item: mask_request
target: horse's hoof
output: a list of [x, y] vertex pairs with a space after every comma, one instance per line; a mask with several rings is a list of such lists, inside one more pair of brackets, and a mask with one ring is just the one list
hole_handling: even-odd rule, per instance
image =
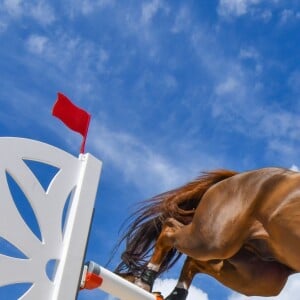
[[142, 288], [147, 291], [151, 292], [152, 290], [153, 285], [155, 278], [156, 280], [157, 274], [159, 272], [146, 268], [142, 273], [139, 279], [138, 277], [137, 279], [134, 283], [138, 286]]
[[147, 283], [143, 281], [139, 278], [137, 278], [134, 283], [134, 284], [143, 289], [147, 291], [147, 292], [151, 292], [151, 286]]
[[152, 292], [152, 294], [156, 296], [156, 300], [164, 300], [164, 299], [161, 293], [159, 292]]
[[164, 299], [167, 300], [186, 300], [188, 294], [188, 290], [181, 288], [175, 288], [170, 295], [166, 298]]

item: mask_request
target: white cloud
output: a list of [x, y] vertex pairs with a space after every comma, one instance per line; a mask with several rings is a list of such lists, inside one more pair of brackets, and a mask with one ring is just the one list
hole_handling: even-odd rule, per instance
[[260, 16], [263, 21], [267, 23], [268, 22], [272, 19], [273, 14], [271, 10], [267, 9], [267, 10], [262, 11]]
[[[212, 115], [228, 125], [230, 129], [243, 134], [244, 136], [259, 139], [264, 138], [270, 154], [288, 158], [293, 160], [296, 159], [297, 149], [295, 145], [299, 135], [300, 123], [296, 113], [264, 103], [259, 86], [260, 81], [254, 82], [254, 76], [258, 76], [260, 71], [258, 68], [262, 68], [259, 62], [260, 58], [256, 62], [256, 73], [250, 74], [240, 65], [233, 61], [228, 61], [219, 66], [224, 69], [218, 74], [225, 74], [224, 78], [220, 76], [215, 76], [216, 85], [214, 90], [216, 97], [211, 104]], [[300, 91], [297, 87], [299, 84], [298, 74], [296, 73], [290, 78], [290, 84], [296, 92]], [[241, 54], [244, 58], [248, 57], [255, 60], [258, 54], [256, 52], [248, 51]], [[234, 68], [229, 67], [235, 64], [238, 65]]]
[[300, 94], [300, 70], [295, 70], [297, 71], [292, 72], [289, 77], [288, 80], [288, 85], [292, 91], [298, 94]]
[[45, 50], [47, 42], [48, 42], [48, 38], [44, 36], [38, 35], [31, 35], [28, 39], [26, 43], [27, 46], [29, 51], [35, 54], [43, 54]]
[[300, 12], [295, 9], [290, 9], [290, 8], [288, 9], [283, 9], [280, 14], [280, 24], [283, 25], [292, 22], [299, 21], [300, 17]]
[[[162, 297], [167, 297], [171, 292], [175, 286], [177, 282], [177, 280], [173, 279], [156, 279], [153, 287], [153, 291], [159, 291], [164, 296]], [[208, 296], [206, 293], [199, 289], [194, 286], [191, 286], [189, 290], [188, 296], [186, 300], [208, 300]], [[108, 300], [116, 300], [118, 299], [110, 295], [105, 299]]]
[[222, 96], [222, 95], [234, 92], [239, 87], [239, 83], [237, 79], [232, 77], [229, 77], [228, 79], [227, 77], [225, 81], [221, 83], [216, 86], [215, 92], [218, 96]]
[[100, 73], [107, 73], [108, 71], [107, 63], [108, 63], [110, 56], [108, 51], [103, 48], [100, 48], [98, 51], [98, 55], [95, 55], [98, 57], [95, 60], [97, 68], [97, 69], [99, 72]]
[[[97, 44], [92, 41], [87, 40], [76, 35], [69, 34], [62, 31], [56, 31], [47, 36], [35, 34], [30, 35], [25, 42], [25, 46], [29, 53], [38, 56], [43, 59], [44, 68], [49, 66], [48, 74], [50, 77], [50, 72], [53, 71], [52, 78], [58, 81], [60, 77], [63, 82], [66, 75], [74, 93], [81, 95], [84, 93], [90, 93], [99, 87], [98, 78], [94, 76], [94, 70], [91, 66], [96, 67], [98, 71], [105, 72], [105, 64], [109, 57], [109, 52], [103, 49], [100, 44]], [[32, 60], [38, 64], [40, 60]]]
[[293, 10], [289, 9], [285, 9], [281, 12], [281, 16], [280, 21], [282, 24], [287, 22], [293, 18], [294, 18], [295, 14]]
[[195, 178], [204, 170], [209, 170], [224, 165], [222, 153], [217, 157], [204, 151], [199, 152], [198, 149], [192, 146], [194, 141], [190, 140], [186, 141], [180, 138], [173, 140], [174, 146], [167, 145], [174, 150], [169, 150], [169, 153], [161, 152], [160, 145], [166, 143], [163, 136], [157, 136], [156, 145], [152, 145], [147, 139], [142, 140], [134, 135], [119, 129], [115, 130], [108, 126], [103, 119], [100, 123], [94, 120], [89, 135], [89, 146], [96, 155], [108, 165], [115, 169], [121, 176], [122, 180], [129, 182], [139, 189], [143, 194], [152, 196], [161, 192], [175, 188]]
[[55, 14], [52, 7], [47, 3], [43, 1], [41, 1], [34, 4], [33, 4], [27, 8], [26, 9], [27, 12], [25, 12], [41, 24], [43, 25], [47, 25], [53, 23], [55, 20]]
[[[226, 19], [230, 19], [236, 17], [240, 17], [245, 15], [249, 15], [257, 20], [261, 20], [265, 22], [269, 22], [273, 16], [279, 16], [279, 22], [281, 25], [286, 23], [300, 18], [300, 13], [295, 9], [291, 6], [293, 8], [287, 8], [283, 9], [282, 0], [219, 0], [217, 11], [220, 16]], [[281, 13], [276, 10], [276, 8], [282, 9]]]
[[293, 157], [293, 155], [295, 152], [295, 150], [293, 146], [283, 140], [277, 139], [279, 138], [273, 138], [275, 139], [270, 139], [268, 142], [268, 147], [270, 151], [274, 153], [275, 152], [280, 153], [280, 155], [288, 157]]
[[3, 32], [5, 32], [8, 26], [8, 24], [6, 22], [2, 21], [0, 21], [0, 34]]
[[[157, 279], [155, 282], [153, 290], [156, 291], [160, 291], [164, 297], [165, 297], [171, 293], [177, 282], [175, 279]], [[194, 299], [201, 300], [208, 300], [208, 297], [206, 293], [205, 293], [201, 290], [193, 286], [191, 286], [189, 290], [189, 294], [188, 295], [187, 300], [196, 300]]]
[[261, 2], [261, 0], [220, 0], [218, 8], [218, 13], [222, 16], [226, 17], [235, 16], [240, 16], [244, 15], [248, 13], [250, 7], [257, 4]]
[[121, 171], [127, 181], [133, 182], [139, 187], [143, 189], [149, 186], [151, 190], [164, 190], [172, 188], [181, 184], [187, 173], [179, 170], [179, 166], [175, 167], [168, 159], [155, 152], [148, 146], [144, 144], [135, 137], [124, 132], [115, 132], [97, 124], [95, 124], [93, 131], [91, 134], [91, 143], [99, 157], [115, 167], [120, 171]]
[[187, 6], [182, 6], [179, 11], [176, 15], [176, 16], [173, 27], [171, 28], [171, 32], [174, 33], [178, 33], [187, 29], [188, 29], [191, 24], [191, 19], [190, 12]]
[[254, 65], [255, 74], [258, 75], [259, 75], [262, 73], [263, 69], [263, 63], [261, 59], [261, 55], [260, 54], [256, 48], [251, 46], [249, 47], [242, 47], [240, 50], [239, 54], [239, 58], [244, 61], [251, 61]]
[[170, 89], [174, 89], [176, 88], [178, 84], [176, 79], [173, 75], [169, 74], [166, 74], [163, 79], [164, 83], [166, 88]]
[[162, 5], [160, 0], [152, 0], [152, 1], [147, 3], [143, 3], [142, 8], [142, 21], [143, 23], [147, 23], [150, 22], [155, 15], [158, 11]]
[[[290, 163], [289, 159], [295, 161], [297, 149], [294, 142], [298, 140], [297, 132], [300, 130], [300, 123], [296, 114], [283, 108], [265, 102], [264, 94], [268, 87], [264, 87], [265, 79], [260, 77], [264, 69], [268, 62], [263, 59], [259, 51], [253, 46], [242, 47], [239, 54], [238, 59], [224, 55], [219, 49], [218, 41], [210, 37], [212, 35], [205, 34], [201, 28], [193, 26], [190, 30], [191, 43], [199, 58], [199, 62], [205, 71], [206, 76], [210, 78], [211, 87], [210, 88], [214, 93], [214, 97], [209, 103], [212, 114], [218, 121], [226, 125], [223, 130], [233, 131], [236, 133], [240, 133], [245, 137], [257, 140], [264, 139], [266, 144], [266, 156], [282, 157], [281, 163]], [[289, 80], [289, 85], [295, 92], [300, 93], [300, 76], [296, 70]], [[245, 59], [250, 60], [251, 63], [244, 64]], [[197, 104], [194, 104], [194, 109], [196, 109]]]
[[[265, 110], [265, 115], [260, 117], [262, 117], [260, 123], [261, 128], [270, 135], [277, 136], [294, 135], [294, 131], [296, 126], [294, 119], [295, 116], [293, 114], [283, 111], [273, 111], [273, 112]], [[297, 137], [296, 135], [295, 138]]]
[[114, 6], [115, 4], [115, 0], [69, 0], [64, 2], [67, 7], [66, 9], [68, 10], [70, 17], [74, 17], [78, 15], [84, 15], [86, 16], [95, 13], [100, 10], [105, 8]]
[[294, 164], [290, 167], [290, 170], [297, 172], [299, 172], [300, 170], [298, 166]]
[[[299, 275], [294, 275], [290, 277], [285, 287], [282, 292], [277, 296], [273, 297], [269, 297], [266, 299], [270, 300], [288, 300], [299, 299], [297, 298], [300, 293], [300, 275], [298, 274]], [[263, 300], [267, 297], [248, 297], [235, 293], [233, 293], [233, 294], [229, 296], [228, 300], [248, 300], [246, 299], [253, 300]]]
[[241, 48], [240, 50], [239, 57], [243, 59], [252, 59], [257, 60], [260, 56], [257, 50], [253, 47], [244, 47], [246, 48]]
[[22, 0], [4, 0], [2, 5], [2, 10], [6, 11], [9, 15], [14, 16], [18, 16], [22, 13], [23, 9], [22, 8]]
[[[258, 139], [264, 138], [266, 142], [268, 153], [287, 157], [294, 160], [296, 152], [295, 143], [298, 138], [297, 133], [300, 129], [300, 121], [295, 113], [269, 103], [265, 103], [264, 96], [264, 79], [260, 78], [265, 62], [256, 47], [250, 46], [241, 48], [238, 58], [228, 57], [219, 51], [218, 41], [209, 38], [199, 28], [197, 32], [191, 32], [191, 42], [198, 54], [199, 60], [202, 66], [204, 66], [207, 77], [211, 77], [211, 82], [214, 86], [211, 88], [214, 92], [214, 97], [210, 104], [212, 116], [218, 119], [218, 121], [226, 125], [228, 129], [247, 137]], [[295, 92], [300, 93], [300, 72], [296, 71], [289, 78], [289, 85]], [[244, 65], [244, 60], [251, 60], [251, 64]]]
[[47, 25], [52, 24], [55, 20], [55, 14], [53, 9], [51, 5], [45, 2], [45, 0], [31, 1], [32, 2], [20, 0], [3, 0], [2, 4], [0, 0], [0, 11], [4, 12], [4, 16], [2, 16], [5, 20], [6, 27], [16, 19], [21, 19], [19, 18], [27, 17], [31, 18], [37, 22], [42, 25]]

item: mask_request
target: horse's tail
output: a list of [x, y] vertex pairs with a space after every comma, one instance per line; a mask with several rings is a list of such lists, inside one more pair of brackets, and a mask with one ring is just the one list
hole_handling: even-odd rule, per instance
[[[132, 220], [126, 232], [125, 232], [118, 245], [125, 241], [126, 243], [126, 249], [122, 255], [122, 261], [115, 270], [116, 273], [124, 273], [131, 274], [138, 276], [146, 266], [161, 230], [166, 219], [170, 218], [174, 218], [183, 224], [187, 224], [191, 222], [195, 210], [204, 194], [209, 188], [215, 184], [236, 174], [234, 171], [222, 170], [203, 173], [199, 178], [181, 187], [159, 195], [146, 201], [142, 202], [137, 210], [128, 220]], [[167, 255], [161, 267], [160, 274], [174, 265], [181, 255], [176, 249], [172, 249]]]

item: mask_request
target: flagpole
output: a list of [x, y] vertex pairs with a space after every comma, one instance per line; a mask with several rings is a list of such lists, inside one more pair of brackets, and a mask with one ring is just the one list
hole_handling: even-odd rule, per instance
[[91, 116], [92, 115], [89, 115], [87, 123], [85, 135], [84, 133], [83, 137], [82, 142], [80, 149], [80, 154], [83, 154], [85, 151], [85, 146], [88, 132]]

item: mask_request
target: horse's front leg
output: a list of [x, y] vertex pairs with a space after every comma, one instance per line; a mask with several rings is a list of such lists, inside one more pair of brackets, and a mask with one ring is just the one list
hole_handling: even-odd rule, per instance
[[173, 237], [174, 233], [181, 229], [184, 225], [176, 220], [171, 218], [167, 219], [157, 240], [155, 246], [153, 254], [149, 262], [146, 267], [141, 274], [140, 278], [138, 278], [134, 283], [148, 291], [152, 291], [153, 284], [155, 280], [159, 273], [161, 265], [162, 265], [167, 254], [172, 249], [174, 245], [174, 241]]

